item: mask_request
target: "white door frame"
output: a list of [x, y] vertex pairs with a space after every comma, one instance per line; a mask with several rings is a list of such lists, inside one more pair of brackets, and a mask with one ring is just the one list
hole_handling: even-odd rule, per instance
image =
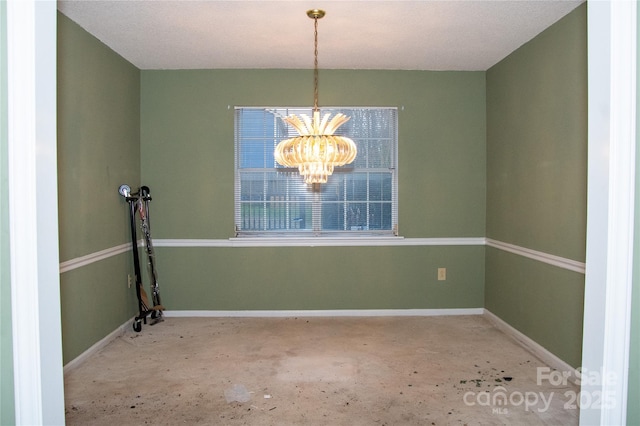
[[588, 3], [589, 112], [588, 209], [582, 369], [584, 378], [581, 390], [584, 397], [580, 412], [580, 425], [606, 424], [626, 424], [632, 277], [635, 193], [636, 102], [637, 10], [635, 1], [616, 0], [612, 1], [592, 1]]
[[56, 51], [57, 3], [51, 0], [8, 0], [6, 4], [7, 74], [8, 173], [10, 250], [15, 417], [16, 425], [64, 424], [64, 393], [60, 307], [57, 198], [56, 95]]

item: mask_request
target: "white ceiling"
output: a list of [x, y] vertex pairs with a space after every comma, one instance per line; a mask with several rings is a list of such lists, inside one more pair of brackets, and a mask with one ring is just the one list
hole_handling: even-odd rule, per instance
[[480, 70], [488, 69], [578, 6], [585, 0], [500, 0], [388, 1], [298, 0], [258, 1], [242, 0], [224, 1], [168, 0], [74, 0], [57, 2], [59, 10], [140, 69], [295, 68], [313, 68], [313, 20], [306, 16], [307, 9], [318, 8], [326, 10], [326, 16], [319, 21], [319, 68], [329, 69]]

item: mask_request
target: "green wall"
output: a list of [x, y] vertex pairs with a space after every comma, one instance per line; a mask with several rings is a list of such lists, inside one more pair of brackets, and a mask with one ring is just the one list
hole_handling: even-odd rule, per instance
[[[390, 247], [317, 247], [201, 248], [157, 247], [159, 274], [165, 307], [175, 310], [422, 308], [483, 307], [484, 247]], [[227, 239], [234, 235], [234, 106], [309, 105], [312, 101], [313, 73], [309, 70], [183, 70], [179, 71], [142, 71], [141, 125], [142, 181], [152, 189], [154, 239]], [[404, 237], [483, 237], [485, 230], [485, 80], [483, 72], [353, 71], [342, 70], [320, 70], [320, 104], [342, 106], [397, 106], [399, 110], [399, 230]], [[437, 267], [448, 267], [447, 283], [435, 282]]]
[[[179, 71], [142, 71], [142, 112], [141, 117], [142, 177], [154, 196], [154, 238], [227, 238], [234, 235], [233, 187], [234, 179], [234, 106], [309, 105], [313, 100], [313, 74], [311, 70], [183, 70]], [[485, 88], [483, 72], [367, 71], [320, 70], [320, 105], [353, 106], [395, 106], [402, 108], [399, 113], [399, 233], [406, 237], [462, 237], [485, 236]]]
[[[294, 247], [272, 248], [164, 248], [158, 251], [158, 263], [161, 267], [163, 302], [173, 310], [279, 310], [370, 309], [475, 308], [482, 307], [483, 295], [482, 277], [484, 273], [484, 247], [437, 247], [324, 247], [306, 248]], [[448, 267], [447, 282], [436, 281], [436, 269], [441, 266]]]
[[[640, 150], [636, 149], [636, 171], [635, 186], [636, 190], [635, 201], [635, 220], [634, 253], [633, 284], [632, 292], [630, 348], [629, 357], [629, 370], [627, 404], [628, 411], [627, 416], [627, 425], [640, 425], [640, 405], [636, 403], [640, 400], [640, 166]], [[637, 70], [636, 81], [640, 83], [640, 26], [637, 30]], [[636, 147], [640, 146], [640, 109], [636, 108]], [[636, 102], [640, 102], [640, 85], [637, 85]], [[640, 23], [640, 9], [637, 10], [637, 23]]]
[[[587, 44], [586, 3], [568, 15], [487, 71], [487, 238], [583, 262], [585, 258], [586, 224], [587, 122]], [[487, 247], [485, 307], [492, 312], [573, 366], [578, 367], [581, 361], [581, 336], [583, 312], [584, 274], [564, 270], [539, 262], [532, 261]]]
[[[627, 408], [628, 409], [627, 420], [627, 425], [640, 425], [640, 405], [636, 402], [640, 400], [640, 228], [640, 170], [636, 168], [636, 189], [635, 212], [635, 223], [634, 260], [633, 283], [632, 293], [631, 316], [628, 387]], [[640, 150], [638, 150], [636, 157], [636, 164], [640, 164]], [[640, 115], [637, 122], [640, 123]], [[640, 142], [640, 136], [637, 141]]]
[[[118, 193], [119, 186], [125, 182], [135, 188], [140, 183], [140, 71], [63, 15], [58, 14], [58, 170], [60, 253], [61, 262], [73, 259], [130, 242], [127, 204]], [[136, 314], [135, 293], [127, 287], [127, 276], [132, 270], [129, 253], [125, 253], [61, 274], [62, 322], [64, 362], [71, 360]]]
[[0, 163], [0, 425], [9, 425], [15, 423], [13, 360], [12, 329], [10, 268], [8, 179], [8, 166], [7, 101], [7, 45], [6, 22], [6, 2], [0, 2], [0, 112]]

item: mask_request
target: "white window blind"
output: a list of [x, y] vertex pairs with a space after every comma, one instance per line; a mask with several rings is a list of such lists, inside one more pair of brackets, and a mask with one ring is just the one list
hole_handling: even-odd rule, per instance
[[312, 114], [311, 108], [278, 107], [270, 108], [238, 107], [235, 111], [235, 222], [237, 236], [368, 236], [393, 235], [397, 229], [397, 108], [322, 108], [321, 113], [343, 113], [352, 118], [335, 132], [351, 138], [357, 144], [358, 154], [353, 163], [336, 169], [325, 184], [306, 185], [296, 169], [282, 167], [273, 159], [274, 148], [281, 140], [296, 136], [297, 132], [281, 119], [291, 114]]

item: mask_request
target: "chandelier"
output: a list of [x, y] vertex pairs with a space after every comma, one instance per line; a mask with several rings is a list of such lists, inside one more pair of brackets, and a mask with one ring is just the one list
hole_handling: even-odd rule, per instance
[[275, 148], [274, 155], [277, 162], [286, 167], [297, 167], [306, 184], [326, 183], [329, 175], [333, 173], [334, 167], [341, 166], [351, 163], [355, 159], [357, 152], [357, 147], [350, 138], [334, 135], [334, 132], [343, 124], [351, 118], [338, 112], [331, 120], [329, 112], [320, 117], [318, 103], [318, 20], [325, 15], [325, 11], [317, 9], [307, 11], [308, 17], [314, 20], [314, 104], [312, 118], [305, 114], [296, 115], [292, 114], [282, 120], [294, 127], [300, 136], [281, 141]]

